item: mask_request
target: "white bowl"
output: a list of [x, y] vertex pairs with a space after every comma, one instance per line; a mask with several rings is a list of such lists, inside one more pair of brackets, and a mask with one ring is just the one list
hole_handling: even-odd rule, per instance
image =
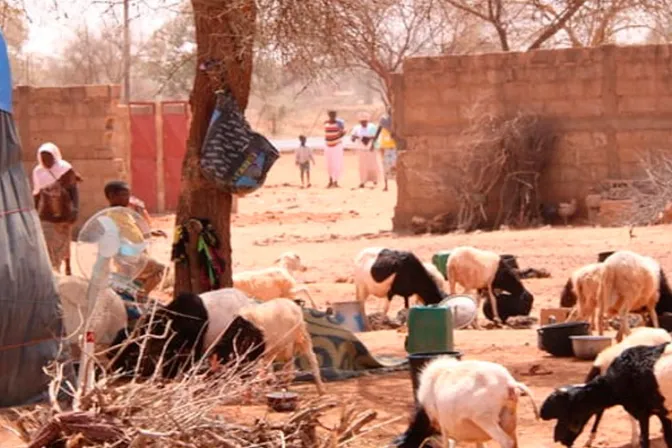
[[475, 300], [467, 295], [452, 295], [443, 300], [439, 305], [440, 306], [450, 307], [453, 318], [453, 325], [455, 329], [465, 328], [476, 318], [478, 311]]

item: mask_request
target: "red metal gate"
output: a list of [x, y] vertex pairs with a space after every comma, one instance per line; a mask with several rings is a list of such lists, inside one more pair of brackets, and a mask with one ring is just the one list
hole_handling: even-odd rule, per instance
[[149, 212], [156, 212], [158, 207], [157, 156], [156, 125], [156, 107], [154, 103], [133, 102], [129, 104], [131, 137], [131, 161], [132, 191], [134, 195], [144, 202]]
[[161, 103], [162, 125], [163, 160], [164, 190], [164, 205], [166, 211], [172, 211], [176, 210], [178, 202], [181, 177], [181, 172], [182, 164], [186, 151], [186, 144], [188, 136], [188, 103], [185, 101], [166, 101]]

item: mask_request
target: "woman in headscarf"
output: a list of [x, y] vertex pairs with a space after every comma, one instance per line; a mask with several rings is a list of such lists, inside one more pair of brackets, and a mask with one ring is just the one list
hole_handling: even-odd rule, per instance
[[392, 130], [391, 115], [389, 110], [381, 117], [377, 132], [374, 138], [374, 147], [376, 147], [380, 150], [383, 163], [384, 191], [388, 191], [388, 180], [394, 176], [397, 155], [396, 150], [396, 144]]
[[65, 262], [66, 275], [71, 275], [70, 256], [70, 247], [72, 228], [78, 216], [79, 206], [79, 194], [77, 184], [81, 179], [70, 164], [63, 159], [59, 149], [55, 144], [48, 142], [38, 147], [37, 158], [38, 164], [34, 169], [32, 175], [35, 206], [38, 212], [53, 269], [60, 272], [61, 263]]
[[379, 170], [377, 156], [371, 144], [377, 132], [377, 126], [369, 121], [370, 118], [368, 113], [360, 113], [359, 118], [359, 124], [354, 127], [351, 133], [352, 142], [358, 142], [360, 184], [358, 188], [363, 188], [366, 182], [371, 181], [375, 186], [377, 183]]

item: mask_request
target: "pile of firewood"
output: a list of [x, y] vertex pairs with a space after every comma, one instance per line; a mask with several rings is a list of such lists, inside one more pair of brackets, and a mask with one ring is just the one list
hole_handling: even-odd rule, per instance
[[[282, 422], [271, 422], [265, 419], [256, 419], [253, 424], [233, 421], [217, 412], [217, 407], [264, 403], [265, 393], [278, 389], [258, 367], [245, 369], [223, 368], [216, 372], [186, 374], [180, 379], [168, 382], [155, 378], [140, 382], [134, 380], [123, 384], [119, 378], [105, 377], [97, 381], [91, 389], [78, 397], [73, 410], [64, 410], [55, 399], [50, 406], [39, 406], [32, 410], [19, 413], [12, 423], [29, 448], [84, 447], [216, 447], [228, 448], [252, 446], [306, 448], [322, 447], [335, 448], [352, 442], [376, 416], [374, 411], [358, 409], [352, 404], [346, 406], [327, 396], [298, 402], [300, 406]], [[326, 412], [341, 407], [340, 423], [334, 428], [325, 427], [318, 419]], [[51, 385], [52, 397], [61, 386], [62, 379], [55, 378]]]

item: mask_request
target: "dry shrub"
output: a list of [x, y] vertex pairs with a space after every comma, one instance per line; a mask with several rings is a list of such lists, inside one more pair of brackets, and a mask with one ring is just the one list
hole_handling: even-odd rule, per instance
[[644, 173], [644, 179], [634, 182], [628, 197], [633, 200], [633, 207], [631, 211], [631, 216], [627, 220], [630, 225], [648, 225], [659, 221], [659, 215], [672, 200], [672, 160], [670, 151], [662, 150], [652, 150], [639, 155], [640, 165]]
[[[301, 401], [297, 410], [282, 422], [270, 422], [264, 418], [248, 424], [233, 421], [217, 414], [217, 407], [263, 402], [266, 393], [279, 388], [277, 382], [269, 381], [267, 366], [259, 362], [245, 365], [234, 361], [214, 371], [204, 368], [203, 361], [171, 382], [155, 376], [143, 381], [125, 381], [113, 374], [103, 374], [89, 390], [78, 396], [73, 410], [63, 410], [55, 397], [58, 390], [73, 390], [72, 385], [63, 383], [63, 365], [54, 364], [48, 370], [52, 378], [50, 388], [52, 400], [50, 406], [39, 406], [29, 412], [21, 410], [13, 423], [29, 448], [84, 447], [102, 446], [111, 447], [220, 447], [227, 448], [256, 446], [260, 447], [333, 448], [346, 445], [361, 436], [364, 427], [377, 417], [375, 412], [360, 409], [351, 403], [345, 405], [328, 396]], [[327, 428], [318, 421], [327, 410], [341, 407], [341, 421], [335, 428]]]
[[[491, 111], [486, 101], [480, 101], [468, 113], [468, 124], [459, 136], [455, 150], [459, 157], [457, 164], [457, 176], [453, 185], [459, 204], [457, 223], [459, 229], [469, 231], [491, 224], [496, 228], [503, 224], [520, 227], [536, 224], [539, 220], [539, 180], [556, 146], [556, 137], [551, 121], [539, 115], [520, 111], [510, 114], [498, 114]], [[486, 209], [491, 201], [490, 194], [498, 187], [496, 214], [494, 218], [488, 216]]]

